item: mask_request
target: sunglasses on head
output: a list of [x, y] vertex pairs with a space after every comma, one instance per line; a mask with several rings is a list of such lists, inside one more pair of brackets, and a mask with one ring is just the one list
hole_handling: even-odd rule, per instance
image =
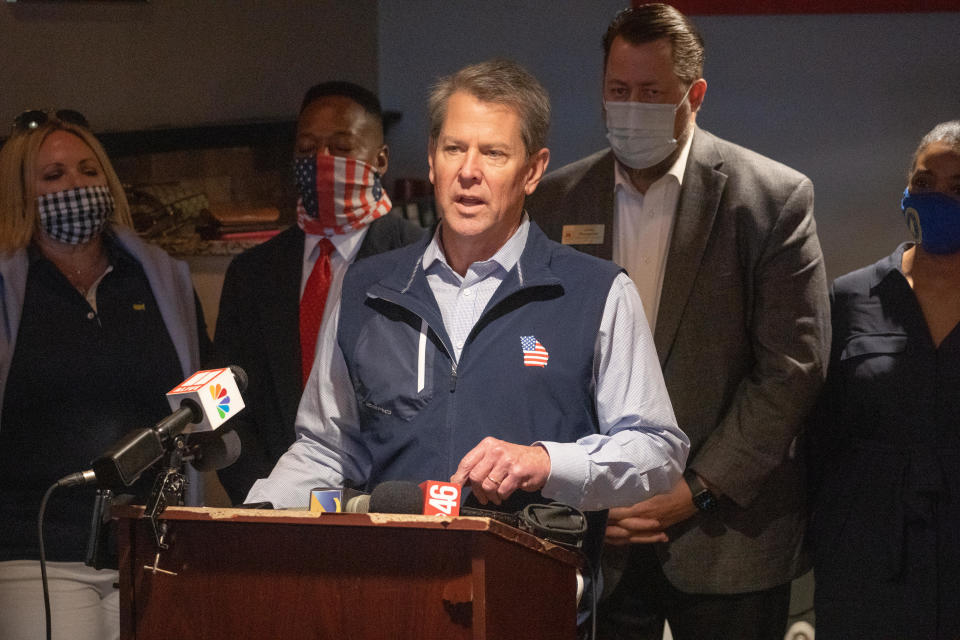
[[41, 126], [50, 120], [51, 114], [59, 120], [63, 122], [80, 126], [89, 129], [89, 124], [84, 115], [77, 111], [68, 109], [55, 110], [57, 111], [33, 110], [28, 110], [23, 112], [16, 117], [13, 122], [13, 129], [25, 132], [33, 130]]

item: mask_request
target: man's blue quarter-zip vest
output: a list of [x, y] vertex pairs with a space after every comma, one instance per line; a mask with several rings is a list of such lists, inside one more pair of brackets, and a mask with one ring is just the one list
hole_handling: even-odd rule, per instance
[[[519, 260], [493, 296], [468, 337], [458, 363], [422, 266], [422, 256], [433, 235], [428, 233], [422, 242], [358, 261], [350, 267], [344, 281], [337, 339], [349, 372], [358, 403], [362, 436], [373, 463], [366, 489], [387, 480], [449, 480], [463, 456], [488, 435], [525, 446], [539, 440], [569, 442], [598, 431], [593, 370], [595, 346], [606, 300], [620, 267], [551, 241], [531, 220], [526, 245]], [[598, 566], [607, 511], [587, 513], [589, 530], [582, 549], [594, 571]], [[549, 354], [546, 367], [525, 365], [521, 337], [534, 337]], [[518, 511], [528, 504], [548, 502], [540, 493], [517, 491], [498, 509], [508, 512]], [[589, 598], [582, 599], [581, 609], [588, 607]]]
[[[595, 259], [551, 241], [531, 222], [526, 246], [516, 266], [495, 293], [466, 341], [458, 363], [422, 266], [422, 256], [432, 234], [420, 243], [363, 260], [350, 267], [344, 283], [338, 338], [357, 398], [363, 439], [373, 461], [369, 487], [386, 480], [448, 480], [464, 455], [488, 435], [525, 446], [539, 440], [569, 442], [598, 431], [593, 379], [594, 348], [609, 288], [620, 269], [610, 262]], [[533, 336], [549, 353], [546, 367], [525, 366], [521, 337]]]

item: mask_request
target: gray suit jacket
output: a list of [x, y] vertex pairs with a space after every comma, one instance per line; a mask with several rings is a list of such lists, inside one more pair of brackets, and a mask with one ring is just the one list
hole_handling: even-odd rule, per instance
[[[813, 185], [805, 176], [781, 164], [697, 129], [694, 135], [671, 238], [654, 337], [668, 389], [679, 423], [691, 439], [689, 466], [725, 495], [718, 513], [695, 516], [668, 531], [672, 542], [657, 546], [664, 570], [677, 589], [702, 593], [737, 593], [768, 588], [792, 580], [810, 565], [802, 549], [805, 521], [805, 476], [797, 440], [804, 419], [821, 386], [829, 353], [830, 337], [828, 288], [813, 216]], [[564, 224], [604, 224], [604, 243], [576, 247], [604, 258], [612, 257], [614, 158], [609, 149], [576, 162], [547, 176], [526, 204], [531, 216], [551, 238], [560, 241]]]

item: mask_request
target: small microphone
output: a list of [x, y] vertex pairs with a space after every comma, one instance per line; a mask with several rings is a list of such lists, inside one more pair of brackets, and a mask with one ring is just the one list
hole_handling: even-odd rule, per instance
[[163, 419], [154, 426], [154, 429], [162, 439], [177, 435], [185, 430], [188, 425], [201, 423], [205, 415], [203, 407], [191, 398], [185, 398], [179, 403], [179, 407], [174, 407], [172, 401], [170, 404], [174, 410], [172, 414]]
[[366, 494], [358, 490], [350, 488], [315, 488], [310, 491], [309, 508], [310, 512], [331, 513], [348, 512], [351, 500], [354, 500], [353, 513], [361, 504], [355, 500]]
[[[90, 484], [95, 482], [102, 488], [115, 489], [132, 485], [143, 473], [159, 461], [166, 453], [165, 442], [181, 433], [190, 425], [197, 425], [193, 431], [209, 431], [218, 427], [244, 407], [239, 388], [246, 388], [247, 378], [245, 373], [238, 365], [227, 368], [197, 372], [167, 394], [168, 401], [174, 411], [151, 428], [139, 428], [128, 433], [109, 449], [92, 462], [92, 469], [66, 476], [57, 482], [60, 487]], [[211, 443], [206, 463], [213, 469], [217, 463], [225, 466], [233, 462], [239, 455], [239, 439], [234, 432], [235, 447], [228, 438], [217, 443], [210, 438]]]
[[344, 512], [351, 513], [368, 513], [370, 510], [370, 504], [371, 494], [363, 493], [348, 499], [344, 507]]
[[248, 377], [244, 369], [238, 365], [228, 365], [228, 368], [233, 375], [240, 394], [247, 392], [246, 391], [249, 383]]
[[457, 484], [437, 481], [425, 481], [419, 485], [406, 481], [386, 481], [374, 488], [370, 495], [368, 508], [370, 513], [386, 513], [455, 516], [459, 514], [460, 508], [461, 487]]
[[245, 407], [241, 394], [247, 383], [247, 376], [240, 367], [233, 365], [226, 368], [198, 371], [166, 394], [173, 414], [156, 426], [162, 435], [175, 435], [185, 430], [188, 425], [194, 425], [186, 432], [213, 431]]
[[385, 481], [374, 488], [370, 494], [369, 513], [423, 514], [423, 493], [419, 486], [414, 483], [406, 481]]

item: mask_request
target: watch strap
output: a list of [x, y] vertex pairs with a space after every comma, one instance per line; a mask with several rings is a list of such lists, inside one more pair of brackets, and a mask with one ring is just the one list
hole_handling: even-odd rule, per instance
[[713, 511], [718, 505], [718, 501], [715, 495], [705, 486], [696, 473], [691, 470], [687, 470], [684, 474], [684, 478], [688, 485], [691, 491], [693, 504], [701, 511]]

